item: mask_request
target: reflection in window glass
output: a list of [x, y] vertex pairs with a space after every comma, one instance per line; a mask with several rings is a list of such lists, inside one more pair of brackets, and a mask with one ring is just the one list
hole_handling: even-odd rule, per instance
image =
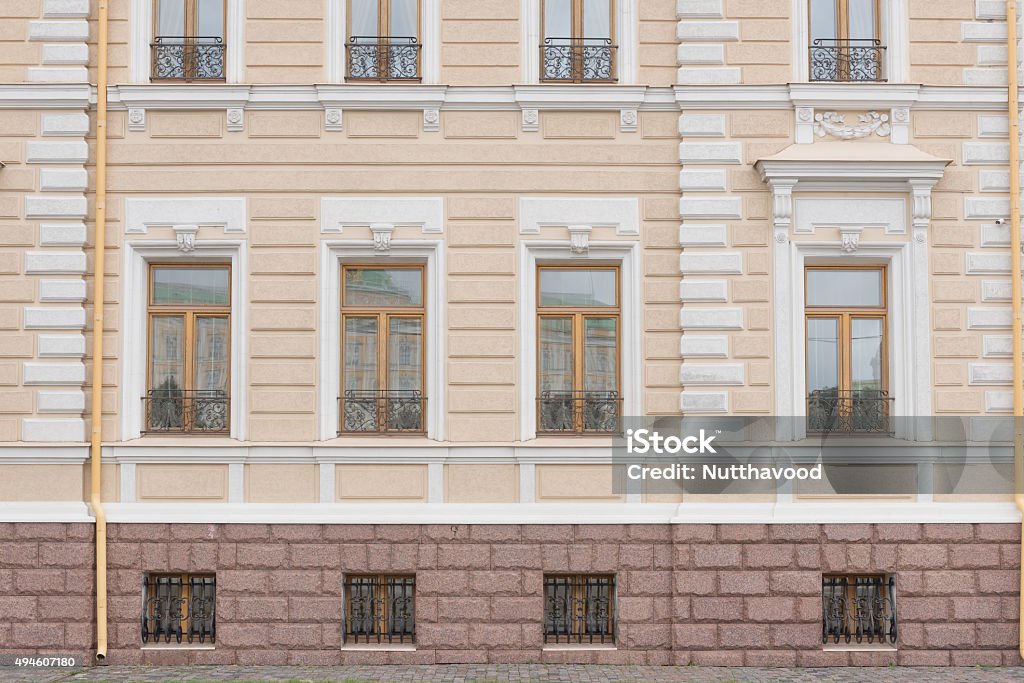
[[344, 281], [345, 293], [344, 305], [349, 306], [374, 307], [379, 306], [396, 307], [422, 306], [422, 270], [418, 268], [394, 268], [388, 269], [346, 268]]
[[572, 339], [572, 318], [553, 318], [545, 317], [540, 319], [540, 391], [573, 391], [573, 372], [574, 374]]
[[378, 381], [378, 342], [377, 338], [378, 318], [345, 318], [345, 329], [344, 388], [348, 390], [376, 390]]
[[808, 306], [834, 306], [839, 307], [882, 306], [882, 269], [826, 269], [814, 268], [807, 270], [806, 287], [806, 300]]
[[617, 374], [617, 320], [613, 318], [588, 318], [584, 318], [584, 391], [616, 391], [618, 387]]
[[835, 390], [839, 387], [839, 318], [808, 318], [807, 323], [807, 385], [808, 392]]
[[851, 358], [851, 390], [877, 390], [882, 389], [883, 320], [879, 318], [852, 318]]
[[187, 268], [153, 267], [152, 272], [152, 304], [157, 305], [217, 306], [229, 306], [229, 273], [227, 268]]
[[617, 305], [617, 271], [610, 269], [567, 269], [541, 268], [540, 273], [540, 306], [612, 307]]

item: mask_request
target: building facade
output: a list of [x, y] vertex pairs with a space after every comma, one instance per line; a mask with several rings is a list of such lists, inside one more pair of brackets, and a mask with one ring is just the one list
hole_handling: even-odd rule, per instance
[[[0, 651], [96, 652], [94, 512], [89, 505], [89, 397], [102, 391], [102, 497], [107, 519], [108, 658], [111, 663], [319, 663], [570, 662], [732, 665], [1017, 665], [1021, 518], [1005, 480], [963, 464], [973, 494], [940, 488], [946, 463], [937, 436], [888, 423], [895, 416], [1006, 417], [1012, 409], [1006, 20], [1004, 2], [947, 0], [110, 0], [109, 90], [97, 94], [97, 5], [85, 0], [28, 0], [0, 5], [0, 556]], [[854, 495], [802, 485], [734, 494], [668, 493], [622, 488], [609, 453], [620, 415], [691, 418], [808, 416], [778, 440], [811, 449], [818, 433], [885, 439], [862, 464], [887, 467], [900, 491]], [[103, 386], [91, 386], [97, 97], [108, 101]], [[981, 454], [998, 470], [1012, 462], [1005, 449]]]

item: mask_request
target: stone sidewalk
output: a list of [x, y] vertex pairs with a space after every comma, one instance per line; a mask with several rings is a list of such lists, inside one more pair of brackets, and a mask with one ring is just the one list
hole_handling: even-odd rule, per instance
[[569, 665], [438, 665], [434, 666], [354, 666], [332, 667], [272, 666], [105, 667], [70, 669], [30, 669], [0, 668], [0, 683], [104, 682], [125, 683], [213, 682], [218, 681], [317, 683], [544, 683], [885, 683], [1021, 683], [1024, 679], [1024, 667], [978, 667], [802, 668], [740, 668]]

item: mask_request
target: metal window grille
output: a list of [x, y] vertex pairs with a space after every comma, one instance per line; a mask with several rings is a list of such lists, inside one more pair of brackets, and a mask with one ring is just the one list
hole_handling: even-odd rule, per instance
[[849, 643], [854, 639], [859, 643], [895, 643], [897, 639], [896, 576], [882, 576], [849, 575], [845, 576], [822, 576], [822, 642]]
[[886, 391], [861, 389], [853, 390], [826, 389], [812, 391], [808, 396], [807, 428], [809, 432], [822, 433], [864, 433], [887, 434], [891, 432], [890, 419], [890, 410], [893, 400]]
[[615, 82], [615, 56], [617, 48], [610, 39], [602, 38], [548, 37], [541, 46], [542, 80], [556, 82]]
[[214, 643], [216, 636], [215, 614], [216, 598], [216, 580], [214, 575], [143, 575], [143, 601], [141, 617], [142, 643], [176, 642], [180, 644], [184, 636], [188, 643]]
[[344, 638], [346, 643], [415, 643], [415, 576], [374, 575], [347, 577], [344, 584], [345, 611], [344, 616]]
[[146, 433], [178, 433], [191, 434], [224, 433], [228, 432], [229, 422], [229, 399], [225, 391], [212, 390], [151, 389], [143, 399], [146, 429]]
[[215, 36], [157, 36], [151, 46], [152, 54], [152, 78], [157, 79], [166, 79], [190, 81], [202, 80], [211, 81], [225, 80], [225, 46], [223, 38]]
[[544, 390], [538, 400], [539, 431], [547, 433], [618, 433], [622, 400], [617, 391], [560, 391]]
[[340, 400], [342, 420], [342, 433], [421, 433], [425, 432], [424, 417], [427, 399], [417, 390], [346, 390]]
[[351, 36], [346, 46], [348, 53], [348, 63], [347, 80], [399, 80], [416, 81], [420, 79], [419, 66], [421, 46], [416, 37], [386, 36]]
[[885, 80], [882, 67], [886, 47], [881, 45], [878, 39], [826, 39], [813, 39], [809, 47], [810, 81], [849, 81], [880, 82]]
[[615, 643], [615, 577], [611, 575], [560, 575], [544, 577], [544, 643]]

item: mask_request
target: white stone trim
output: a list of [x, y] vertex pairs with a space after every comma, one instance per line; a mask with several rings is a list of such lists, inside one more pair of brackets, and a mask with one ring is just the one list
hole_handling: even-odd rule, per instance
[[375, 224], [388, 224], [394, 227], [419, 227], [424, 234], [438, 234], [443, 232], [444, 220], [444, 199], [440, 197], [321, 197], [321, 233], [343, 233], [345, 227], [369, 227]]
[[[615, 19], [616, 35], [613, 42], [617, 45], [617, 62], [616, 67], [617, 85], [632, 85], [637, 83], [639, 52], [639, 26], [638, 13], [640, 0], [618, 0], [615, 4]], [[520, 16], [521, 82], [527, 84], [540, 84], [540, 47], [542, 43], [541, 28], [541, 0], [520, 0]]]
[[612, 197], [590, 198], [566, 197], [519, 197], [519, 222], [521, 234], [539, 234], [544, 227], [567, 227], [571, 225], [588, 225], [592, 227], [604, 227], [615, 228], [617, 235], [639, 235], [640, 216], [639, 211], [639, 199], [632, 197]]
[[138, 342], [148, 338], [146, 293], [149, 261], [213, 262], [231, 263], [231, 298], [230, 423], [229, 434], [231, 439], [242, 440], [247, 439], [248, 401], [248, 280], [247, 243], [243, 240], [197, 240], [193, 253], [183, 254], [174, 240], [144, 241], [125, 241], [123, 247], [124, 257], [121, 281], [122, 313], [120, 436], [123, 441], [139, 438], [143, 428], [142, 399], [146, 392], [147, 374], [146, 345]]
[[226, 233], [245, 233], [247, 222], [247, 201], [245, 197], [211, 197], [175, 196], [173, 197], [130, 197], [125, 200], [125, 232], [131, 234], [146, 234], [151, 227], [171, 227], [184, 224], [206, 227], [222, 227]]
[[[640, 261], [640, 244], [636, 242], [591, 242], [584, 258], [599, 262], [617, 262], [620, 267], [620, 343], [622, 402], [622, 415], [643, 415], [642, 325], [636, 323], [642, 319], [642, 271]], [[522, 240], [519, 244], [519, 291], [520, 313], [519, 336], [519, 441], [528, 441], [536, 438], [537, 359], [536, 325], [537, 311], [536, 301], [537, 267], [539, 263], [562, 262], [574, 257], [569, 241], [540, 241]], [[542, 215], [537, 220], [548, 221]]]
[[860, 228], [883, 228], [887, 234], [906, 234], [907, 201], [901, 198], [873, 198], [869, 201], [855, 196], [848, 198], [799, 197], [794, 200], [795, 212], [794, 234], [812, 234], [819, 228], [855, 227]]
[[336, 467], [335, 463], [322, 462], [318, 464], [319, 474], [319, 502], [323, 504], [327, 503], [332, 504], [336, 502]]
[[119, 497], [118, 502], [124, 504], [137, 502], [137, 467], [135, 463], [123, 463], [119, 465]]
[[[129, 68], [130, 82], [134, 84], [146, 84], [150, 82], [151, 72], [150, 45], [153, 38], [152, 32], [154, 25], [152, 0], [130, 0], [129, 31]], [[225, 0], [227, 4], [226, 11], [225, 38], [226, 43], [225, 64], [225, 79], [228, 84], [242, 83], [245, 79], [244, 74], [245, 57], [244, 32], [245, 23], [244, 0]]]
[[[445, 243], [440, 240], [392, 240], [388, 257], [382, 257], [371, 240], [326, 240], [321, 242], [320, 257], [320, 351], [318, 409], [319, 424], [318, 429], [319, 438], [324, 441], [337, 438], [340, 421], [338, 398], [341, 394], [341, 333], [340, 326], [341, 304], [340, 300], [341, 266], [343, 262], [379, 261], [383, 265], [392, 262], [417, 262], [426, 264], [426, 288], [424, 298], [426, 313], [425, 342], [427, 346], [427, 355], [425, 383], [427, 399], [426, 430], [428, 439], [443, 441], [445, 437], [446, 399], [446, 288]], [[419, 222], [428, 222], [428, 217], [420, 216]], [[382, 203], [380, 209], [387, 210]]]
[[92, 523], [96, 520], [91, 516], [88, 506], [83, 502], [65, 502], [48, 501], [44, 502], [0, 502], [0, 522], [11, 523]]
[[228, 503], [233, 505], [245, 503], [245, 465], [241, 463], [228, 463], [228, 491], [227, 493]]

